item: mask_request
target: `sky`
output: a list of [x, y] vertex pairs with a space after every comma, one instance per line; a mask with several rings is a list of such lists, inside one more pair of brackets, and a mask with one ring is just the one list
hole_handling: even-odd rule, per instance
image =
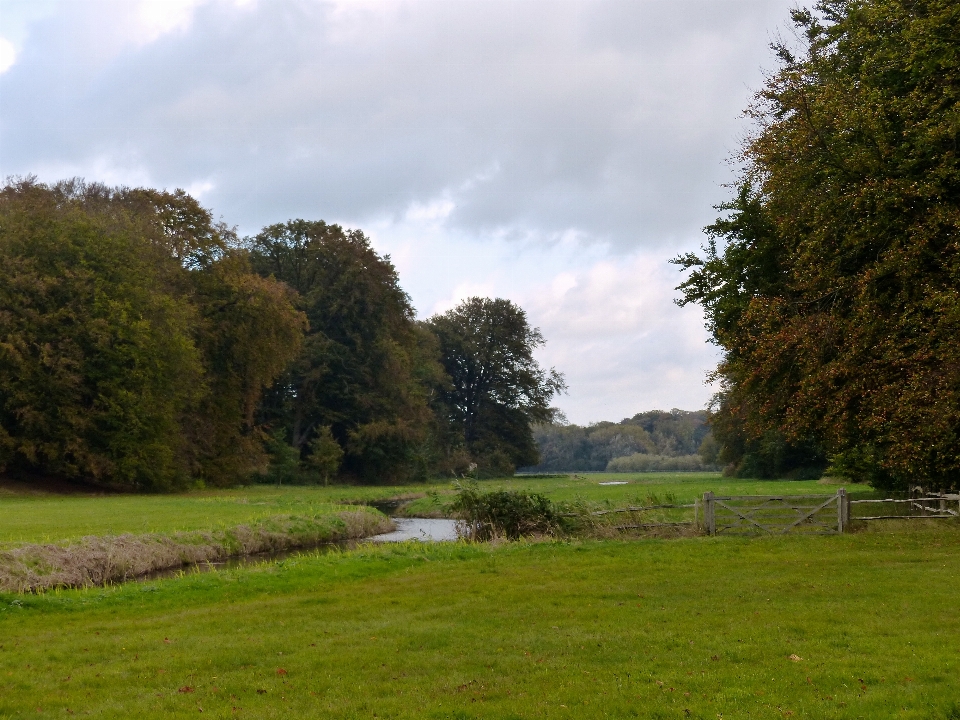
[[751, 128], [742, 113], [775, 63], [768, 44], [786, 33], [793, 0], [550, 0], [350, 0], [0, 0], [0, 176], [34, 175], [47, 183], [74, 176], [116, 185], [184, 188], [244, 236], [291, 218], [320, 219], [365, 231], [380, 254], [390, 255], [421, 318], [446, 311], [468, 296], [507, 297], [520, 305], [547, 339], [536, 358], [565, 374], [570, 390], [555, 402], [573, 423], [618, 420], [649, 409], [703, 409], [715, 390], [706, 381], [720, 354], [709, 340], [699, 308], [674, 304], [682, 277], [668, 259], [699, 247], [736, 174], [736, 151]]

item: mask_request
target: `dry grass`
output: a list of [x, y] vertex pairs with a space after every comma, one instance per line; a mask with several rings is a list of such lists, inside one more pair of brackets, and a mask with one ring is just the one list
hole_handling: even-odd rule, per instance
[[391, 531], [395, 526], [389, 518], [367, 507], [314, 517], [278, 516], [224, 530], [98, 537], [90, 536], [69, 544], [27, 544], [0, 552], [0, 592], [34, 592], [56, 588], [100, 586], [186, 565], [219, 561], [229, 557], [288, 550], [365, 537]]

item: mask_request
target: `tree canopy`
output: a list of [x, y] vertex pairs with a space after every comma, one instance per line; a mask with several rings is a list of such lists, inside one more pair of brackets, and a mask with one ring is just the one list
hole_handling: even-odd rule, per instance
[[389, 258], [378, 255], [363, 232], [317, 221], [295, 220], [269, 226], [243, 241], [184, 191], [114, 188], [75, 180], [48, 186], [27, 178], [0, 187], [0, 472], [71, 479], [127, 490], [169, 490], [201, 483], [226, 485], [253, 479], [325, 482], [336, 476], [367, 482], [396, 482], [467, 471], [472, 463], [505, 472], [537, 460], [529, 424], [554, 417], [548, 400], [564, 387], [560, 374], [541, 370], [531, 354], [544, 340], [519, 308], [507, 301], [475, 299], [428, 322], [419, 322]]
[[756, 461], [774, 473], [833, 461], [836, 470], [886, 486], [918, 482], [944, 486], [954, 483], [960, 469], [960, 193], [960, 43], [960, 6], [952, 0], [823, 0], [814, 9], [793, 11], [800, 52], [781, 43], [774, 46], [780, 64], [747, 112], [758, 124], [743, 146], [743, 168], [733, 200], [720, 208], [728, 213], [707, 229], [710, 239], [702, 256], [690, 254], [676, 260], [692, 273], [681, 286], [682, 303], [696, 302], [704, 306], [710, 331], [725, 353], [716, 374], [722, 383], [713, 427], [726, 460], [742, 467]]
[[285, 366], [298, 349], [304, 320], [292, 305], [288, 289], [251, 273], [244, 256], [230, 247], [231, 230], [213, 222], [209, 213], [185, 193], [119, 189], [74, 181], [48, 186], [27, 180], [10, 183], [0, 190], [0, 468], [80, 478], [120, 488], [166, 490], [198, 479], [224, 484], [265, 461], [253, 414], [262, 391]]
[[[281, 380], [268, 393], [262, 409], [263, 422], [283, 428], [289, 443], [300, 451], [307, 466], [315, 465], [320, 458], [309, 459], [331, 434], [343, 448], [344, 471], [364, 480], [396, 481], [426, 474], [429, 463], [425, 449], [432, 419], [427, 400], [432, 384], [443, 374], [435, 358], [436, 348], [415, 323], [414, 312], [390, 259], [378, 256], [361, 230], [348, 230], [319, 221], [296, 220], [269, 226], [247, 242], [253, 267], [263, 276], [282, 281], [297, 292], [297, 303], [310, 323], [301, 352]], [[329, 476], [332, 465], [328, 461], [325, 472]]]
[[[667, 411], [648, 411], [617, 422], [602, 421], [585, 426], [562, 423], [539, 424], [534, 426], [534, 437], [541, 455], [540, 464], [523, 469], [532, 472], [571, 471], [604, 471], [612, 460], [638, 454], [672, 457], [694, 455], [702, 450], [709, 451], [712, 441], [707, 423], [707, 411]], [[712, 464], [716, 457], [708, 452], [707, 464]], [[702, 447], [708, 438], [707, 447]]]
[[483, 472], [494, 473], [512, 472], [517, 466], [536, 465], [540, 459], [531, 429], [531, 423], [550, 422], [557, 412], [550, 407], [550, 399], [567, 388], [563, 376], [554, 369], [543, 370], [533, 356], [533, 352], [545, 342], [539, 329], [530, 327], [524, 311], [509, 300], [472, 297], [448, 312], [430, 318], [427, 324], [438, 338], [442, 365], [449, 377], [449, 386], [439, 388], [441, 413], [463, 443], [474, 461]]

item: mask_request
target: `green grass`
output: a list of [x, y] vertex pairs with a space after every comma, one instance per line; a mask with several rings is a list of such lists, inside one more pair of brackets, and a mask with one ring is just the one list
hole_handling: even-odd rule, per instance
[[752, 539], [708, 538], [662, 541], [384, 547], [298, 558], [284, 563], [112, 588], [31, 596], [0, 596], [0, 718], [60, 718], [75, 714], [104, 718], [205, 716], [266, 718], [321, 717], [352, 718], [956, 718], [960, 712], [960, 616], [955, 610], [960, 587], [960, 526], [930, 524], [922, 527], [892, 526], [851, 535]]
[[[232, 490], [213, 490], [174, 495], [61, 495], [0, 491], [0, 544], [69, 540], [88, 535], [114, 535], [124, 533], [148, 533], [219, 529], [278, 514], [319, 515], [334, 511], [336, 503], [377, 501], [397, 497], [417, 497], [404, 510], [405, 515], [445, 515], [455, 492], [452, 481], [441, 481], [405, 486], [309, 486], [279, 487], [261, 484]], [[836, 488], [809, 481], [763, 481], [728, 479], [716, 473], [652, 473], [648, 474], [595, 474], [548, 478], [523, 477], [481, 481], [483, 489], [522, 489], [543, 494], [555, 501], [582, 500], [600, 506], [620, 506], [643, 502], [651, 493], [662, 500], [671, 495], [680, 503], [690, 503], [708, 489], [721, 494], [774, 494], [833, 493]], [[628, 485], [600, 486], [605, 481], [628, 481]], [[870, 492], [865, 486], [852, 486], [851, 492]]]
[[[662, 502], [669, 498], [680, 504], [692, 503], [707, 491], [725, 495], [762, 495], [833, 494], [839, 486], [825, 485], [815, 481], [768, 481], [727, 478], [718, 473], [592, 473], [553, 477], [526, 476], [480, 481], [481, 487], [486, 490], [509, 489], [540, 493], [556, 502], [569, 502], [582, 501], [599, 506], [620, 507], [633, 504], [644, 505], [653, 495]], [[420, 514], [443, 514], [454, 493], [451, 482], [447, 487], [432, 488], [437, 496], [428, 496], [408, 504], [403, 513], [412, 516]], [[850, 485], [847, 490], [855, 495], [872, 493], [872, 489], [864, 485]], [[600, 485], [601, 482], [627, 482], [623, 485]]]
[[374, 499], [395, 494], [394, 488], [344, 488], [280, 487], [259, 485], [230, 490], [203, 491], [174, 495], [114, 495], [98, 496], [0, 493], [0, 544], [70, 540], [89, 535], [115, 535], [123, 533], [163, 533], [224, 528], [280, 514], [291, 514], [310, 517], [332, 513], [343, 507], [336, 505], [348, 500]]

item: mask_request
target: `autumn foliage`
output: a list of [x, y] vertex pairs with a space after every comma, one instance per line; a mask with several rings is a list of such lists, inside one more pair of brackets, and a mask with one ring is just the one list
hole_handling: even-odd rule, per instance
[[681, 286], [683, 303], [696, 302], [704, 306], [714, 338], [725, 353], [716, 375], [723, 383], [713, 426], [729, 463], [773, 466], [772, 456], [781, 453], [779, 470], [833, 462], [834, 471], [889, 487], [911, 483], [949, 487], [960, 472], [960, 214], [960, 44], [960, 6], [951, 0], [824, 0], [814, 10], [793, 12], [801, 52], [783, 44], [774, 45], [780, 63], [748, 112], [758, 128], [743, 147], [744, 169], [726, 215], [708, 229], [710, 240], [702, 257], [690, 254], [676, 261], [692, 273]]

